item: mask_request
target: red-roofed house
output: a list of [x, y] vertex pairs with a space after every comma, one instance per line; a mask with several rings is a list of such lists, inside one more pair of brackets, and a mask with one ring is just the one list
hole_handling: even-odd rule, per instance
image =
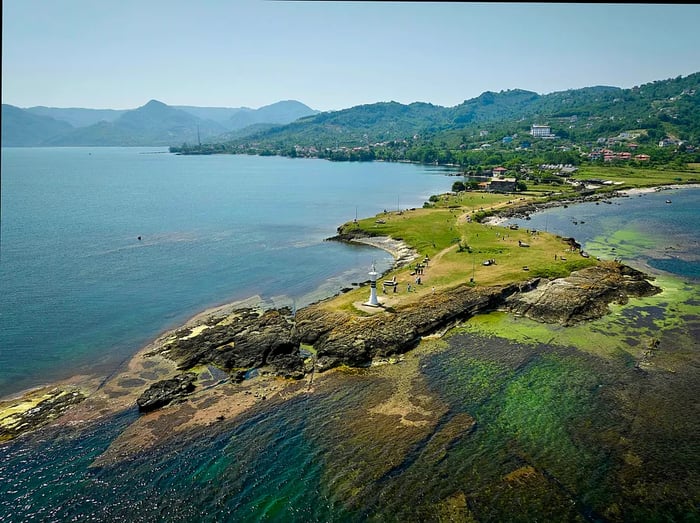
[[507, 169], [503, 167], [500, 166], [495, 168], [492, 171], [492, 175], [495, 176], [501, 176], [507, 172]]
[[648, 161], [650, 160], [650, 156], [646, 154], [637, 154], [639, 155], [635, 155], [634, 159], [637, 161]]

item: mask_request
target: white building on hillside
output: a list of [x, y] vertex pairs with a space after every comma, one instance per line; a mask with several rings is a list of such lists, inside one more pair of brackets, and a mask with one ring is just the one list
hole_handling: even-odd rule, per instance
[[534, 137], [551, 137], [551, 130], [550, 126], [546, 125], [542, 125], [532, 124], [530, 134]]

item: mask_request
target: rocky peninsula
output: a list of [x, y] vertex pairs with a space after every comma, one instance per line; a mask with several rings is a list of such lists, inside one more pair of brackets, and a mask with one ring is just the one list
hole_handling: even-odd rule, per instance
[[[0, 429], [0, 440], [7, 440], [61, 418], [85, 420], [87, 411], [106, 412], [136, 404], [142, 413], [154, 411], [170, 404], [209, 397], [213, 405], [217, 386], [227, 385], [226, 397], [242, 393], [258, 401], [266, 398], [267, 384], [253, 393], [245, 382], [252, 376], [267, 376], [267, 380], [284, 379], [287, 385], [340, 366], [365, 367], [376, 361], [399, 356], [415, 347], [425, 337], [441, 333], [473, 315], [498, 309], [505, 310], [541, 321], [566, 325], [600, 317], [607, 313], [609, 303], [625, 303], [630, 297], [649, 296], [661, 291], [643, 273], [616, 262], [602, 262], [559, 278], [550, 279], [538, 277], [502, 285], [479, 286], [469, 282], [420, 295], [419, 300], [385, 300], [386, 306], [368, 307], [360, 301], [345, 309], [333, 306], [339, 297], [329, 298], [296, 311], [247, 306], [240, 308], [226, 307], [199, 315], [177, 330], [164, 334], [143, 350], [124, 368], [91, 391], [71, 384], [37, 391], [20, 399], [3, 402], [4, 415]], [[339, 240], [374, 244], [393, 252], [397, 261], [395, 268], [405, 267], [415, 256], [415, 252], [399, 241], [357, 233], [333, 238]], [[213, 415], [203, 416], [201, 422], [210, 423]], [[74, 407], [85, 402], [82, 410]], [[222, 413], [213, 418], [223, 419]]]
[[[396, 262], [388, 274], [395, 274], [393, 292], [381, 294], [381, 307], [366, 306], [367, 282], [296, 311], [286, 308], [270, 309], [252, 300], [200, 313], [183, 326], [157, 338], [108, 378], [82, 377], [38, 389], [0, 403], [0, 442], [61, 419], [83, 422], [98, 415], [134, 406], [144, 413], [162, 410], [165, 406], [209, 397], [208, 406], [225, 386], [225, 396], [246, 395], [237, 409], [201, 409], [200, 422], [207, 423], [224, 415], [234, 416], [255, 402], [270, 396], [270, 390], [302, 390], [292, 383], [310, 382], [326, 371], [340, 366], [361, 367], [399, 356], [416, 347], [424, 337], [438, 335], [474, 315], [498, 309], [544, 322], [570, 325], [606, 315], [609, 303], [624, 303], [631, 298], [651, 295], [660, 292], [646, 274], [619, 263], [579, 259], [553, 268], [550, 263], [529, 258], [534, 265], [517, 275], [494, 266], [475, 280], [477, 255], [496, 261], [517, 265], [524, 259], [519, 247], [531, 245], [543, 253], [543, 260], [557, 250], [578, 253], [581, 248], [573, 238], [541, 237], [537, 231], [517, 231], [495, 225], [488, 219], [521, 216], [549, 207], [627, 195], [619, 191], [555, 200], [509, 199], [504, 194], [485, 210], [480, 200], [458, 206], [446, 195], [443, 208], [391, 213], [338, 227], [338, 234], [329, 240], [371, 245], [391, 252]], [[431, 255], [421, 259], [417, 247], [427, 245], [424, 237], [405, 242], [403, 235], [427, 219], [435, 220], [435, 227], [457, 231], [461, 227], [462, 240], [437, 244], [433, 238]], [[458, 270], [451, 260], [461, 252], [472, 254], [471, 279], [468, 262], [460, 261]], [[414, 283], [414, 276], [425, 272], [435, 281]], [[384, 228], [398, 225], [409, 227], [399, 232]], [[395, 292], [401, 286], [407, 286], [407, 292]]]

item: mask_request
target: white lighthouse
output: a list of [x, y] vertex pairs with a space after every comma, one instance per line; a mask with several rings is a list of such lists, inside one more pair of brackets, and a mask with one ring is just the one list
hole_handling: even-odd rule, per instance
[[378, 274], [375, 269], [374, 261], [371, 268], [371, 271], [369, 272], [370, 282], [370, 296], [369, 300], [365, 305], [376, 307], [380, 305], [377, 297], [376, 282]]

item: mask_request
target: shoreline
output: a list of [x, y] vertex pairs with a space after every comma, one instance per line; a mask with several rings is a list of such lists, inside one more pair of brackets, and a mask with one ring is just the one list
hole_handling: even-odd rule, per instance
[[419, 257], [419, 253], [403, 241], [394, 239], [388, 236], [368, 236], [361, 234], [352, 234], [344, 236], [340, 235], [326, 239], [328, 241], [339, 241], [353, 244], [359, 244], [371, 246], [385, 251], [392, 255], [394, 262], [392, 267], [386, 272], [403, 267], [409, 264]]
[[[107, 376], [76, 375], [67, 379], [38, 386], [0, 398], [0, 407], [4, 412], [28, 398], [36, 397], [53, 389], [55, 398], [69, 391], [78, 391], [86, 397], [83, 407], [79, 404], [69, 409], [68, 413], [60, 412], [46, 423], [33, 427], [29, 432], [47, 425], [51, 426], [56, 419], [67, 420], [69, 424], [78, 424], [97, 418], [106, 413], [133, 407], [141, 387], [150, 382], [174, 376], [178, 373], [177, 363], [160, 354], [152, 360], [154, 349], [163, 346], [169, 339], [178, 338], [183, 339], [184, 331], [189, 330], [185, 337], [195, 337], [213, 322], [225, 321], [240, 308], [264, 308], [265, 302], [260, 296], [254, 295], [248, 298], [208, 308], [194, 315], [184, 323], [160, 333], [124, 361]], [[394, 258], [394, 264], [391, 270], [406, 266], [419, 256], [416, 250], [411, 248], [403, 241], [384, 236], [368, 236], [363, 233], [332, 237], [327, 240], [343, 241], [371, 246], [389, 252]], [[273, 374], [263, 371], [257, 379], [245, 381], [248, 393], [259, 399], [269, 396], [272, 391], [267, 388], [278, 379]], [[699, 188], [700, 184], [672, 185], [627, 190], [625, 196], [630, 194], [647, 193], [679, 188]], [[206, 409], [209, 414], [201, 413], [201, 423], [211, 423], [216, 409]], [[548, 201], [548, 206], [538, 210], [570, 204], [573, 200]], [[235, 416], [247, 410], [254, 403], [244, 402], [247, 406], [241, 410], [229, 409], [226, 416]], [[305, 376], [298, 382], [289, 383], [279, 388], [289, 395], [290, 385], [307, 381]], [[332, 299], [344, 291], [317, 300], [316, 304]], [[602, 199], [624, 195], [618, 194], [599, 195]], [[589, 200], [584, 197], [573, 202], [578, 204]], [[208, 388], [217, 387], [211, 371], [212, 383]], [[5, 424], [6, 417], [0, 419], [0, 428]], [[89, 405], [96, 412], [85, 411]], [[234, 385], [230, 378], [223, 381]], [[238, 392], [228, 393], [238, 396]], [[492, 224], [484, 220], [483, 224]], [[299, 386], [292, 386], [296, 390]]]
[[495, 210], [492, 215], [486, 217], [481, 223], [485, 225], [499, 226], [504, 224], [511, 218], [523, 218], [531, 214], [554, 208], [583, 203], [598, 201], [614, 198], [629, 197], [640, 194], [648, 194], [677, 189], [695, 189], [700, 188], [700, 183], [690, 183], [688, 184], [669, 184], [657, 186], [635, 188], [615, 190], [609, 193], [586, 195], [560, 199], [548, 200], [541, 202], [530, 202], [523, 204], [516, 204], [500, 209]]

